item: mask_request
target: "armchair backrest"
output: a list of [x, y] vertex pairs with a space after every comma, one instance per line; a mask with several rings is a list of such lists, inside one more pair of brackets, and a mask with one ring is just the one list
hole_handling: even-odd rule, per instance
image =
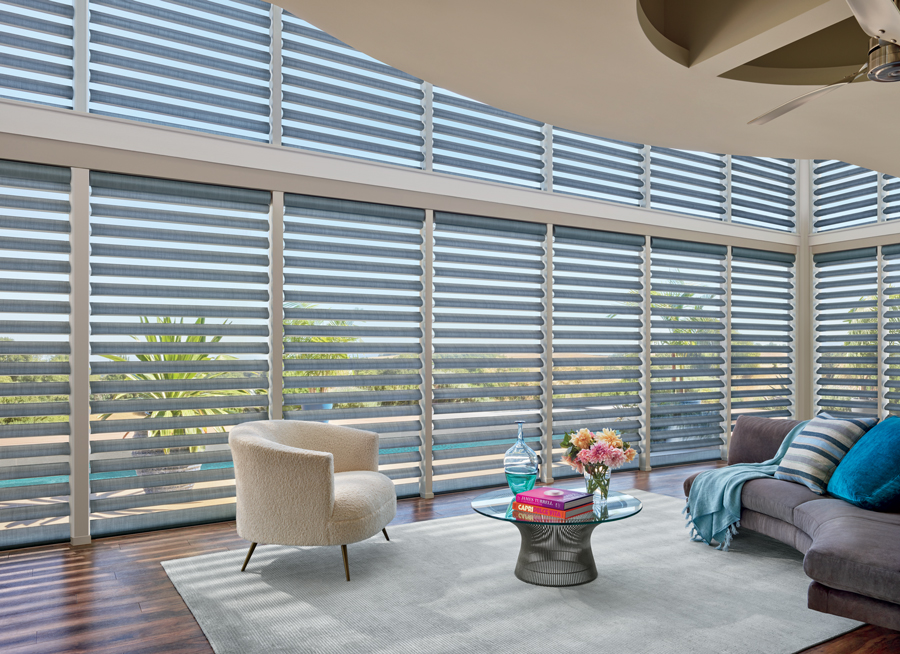
[[378, 435], [373, 433], [320, 423], [296, 421], [255, 421], [235, 426], [228, 437], [234, 463], [237, 503], [237, 531], [240, 536], [253, 542], [272, 543], [288, 545], [316, 545], [332, 515], [334, 506], [334, 473], [349, 470], [377, 470]]

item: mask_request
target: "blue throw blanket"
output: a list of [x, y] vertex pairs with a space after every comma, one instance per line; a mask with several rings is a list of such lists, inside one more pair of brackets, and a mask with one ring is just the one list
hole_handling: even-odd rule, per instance
[[773, 478], [778, 467], [795, 436], [804, 428], [808, 421], [804, 421], [792, 429], [785, 438], [773, 459], [760, 463], [737, 464], [701, 473], [692, 484], [685, 508], [682, 513], [687, 516], [687, 525], [691, 527], [691, 539], [712, 545], [715, 540], [718, 544], [717, 549], [727, 551], [739, 525], [741, 508], [741, 492], [744, 483], [757, 478]]

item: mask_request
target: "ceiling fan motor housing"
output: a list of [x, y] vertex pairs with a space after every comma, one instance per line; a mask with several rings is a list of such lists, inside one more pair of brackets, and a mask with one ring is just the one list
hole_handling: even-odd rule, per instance
[[870, 80], [880, 82], [900, 82], [900, 45], [875, 38], [870, 38], [870, 45], [868, 59], [868, 71], [867, 75]]

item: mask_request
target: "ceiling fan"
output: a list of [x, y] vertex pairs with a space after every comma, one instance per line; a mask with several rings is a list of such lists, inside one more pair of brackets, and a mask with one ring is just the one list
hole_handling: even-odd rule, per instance
[[869, 80], [880, 82], [900, 82], [900, 22], [900, 0], [846, 0], [860, 26], [870, 37], [870, 44], [867, 62], [863, 64], [857, 72], [826, 86], [800, 96], [750, 121], [749, 125], [762, 125], [836, 89], [856, 81], [868, 69], [866, 76]]

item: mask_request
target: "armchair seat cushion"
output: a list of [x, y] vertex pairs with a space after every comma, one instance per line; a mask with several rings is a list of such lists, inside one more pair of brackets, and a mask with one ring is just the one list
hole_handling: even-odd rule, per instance
[[393, 482], [386, 476], [380, 473], [369, 471], [353, 471], [334, 474], [334, 510], [326, 528], [327, 534], [326, 539], [330, 545], [348, 544], [364, 540], [381, 531], [394, 518], [396, 511], [396, 495]]

